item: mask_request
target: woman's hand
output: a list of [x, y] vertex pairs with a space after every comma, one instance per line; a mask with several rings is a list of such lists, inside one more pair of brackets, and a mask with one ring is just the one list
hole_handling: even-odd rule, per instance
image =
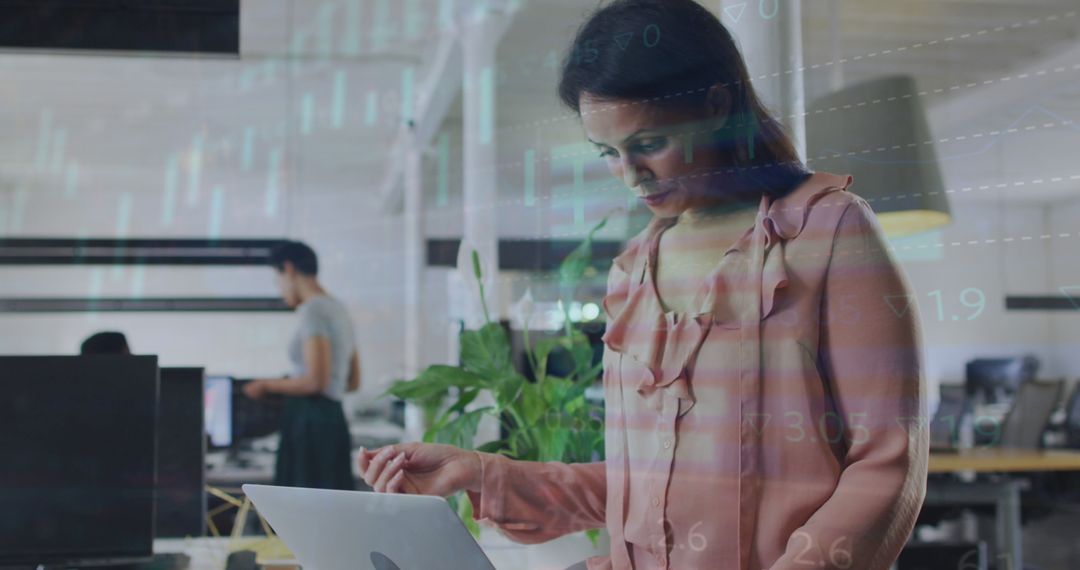
[[377, 492], [431, 495], [446, 497], [463, 490], [480, 491], [481, 465], [479, 453], [443, 444], [407, 443], [383, 447], [377, 450], [361, 449], [359, 461], [360, 470], [365, 482]]
[[269, 394], [268, 382], [264, 380], [252, 380], [252, 381], [245, 383], [242, 389], [243, 393], [250, 399], [257, 400], [262, 398]]

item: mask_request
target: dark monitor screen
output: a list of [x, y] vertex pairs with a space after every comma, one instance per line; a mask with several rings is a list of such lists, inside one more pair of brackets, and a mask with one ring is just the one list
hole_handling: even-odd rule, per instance
[[233, 440], [232, 431], [233, 379], [226, 376], [211, 376], [206, 379], [204, 408], [205, 412], [205, 431], [209, 438], [209, 446], [216, 449], [230, 448]]
[[206, 440], [204, 428], [204, 372], [202, 368], [161, 368], [159, 409], [156, 536], [162, 538], [197, 537], [205, 534], [205, 452]]
[[1034, 378], [1034, 369], [1037, 365], [1024, 358], [1015, 358], [982, 358], [969, 361], [966, 365], [966, 387], [968, 395], [979, 399], [988, 404], [1007, 403], [1023, 382]]
[[227, 376], [211, 376], [206, 379], [205, 398], [205, 429], [208, 436], [210, 447], [214, 449], [236, 449], [246, 441], [269, 435], [279, 430], [284, 399], [275, 395], [256, 400], [249, 399], [243, 392], [243, 386], [251, 381]]
[[146, 558], [153, 554], [156, 424], [158, 393], [157, 357], [151, 356], [83, 356], [79, 357], [0, 357], [0, 451], [0, 565], [94, 562]]
[[31, 2], [0, 2], [0, 46], [7, 48], [24, 48], [104, 51], [113, 50], [238, 54], [240, 38], [240, 0], [148, 0], [128, 1], [106, 0], [35, 0]]
[[235, 443], [264, 437], [279, 431], [284, 399], [277, 395], [269, 395], [257, 400], [250, 399], [243, 392], [244, 386], [252, 380], [234, 378], [232, 396], [232, 436]]

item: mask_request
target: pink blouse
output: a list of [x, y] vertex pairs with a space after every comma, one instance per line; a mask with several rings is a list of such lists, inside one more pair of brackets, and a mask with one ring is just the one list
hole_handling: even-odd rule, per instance
[[588, 560], [589, 569], [887, 570], [905, 544], [924, 498], [928, 453], [919, 329], [914, 297], [888, 251], [872, 211], [864, 200], [846, 191], [852, 178], [816, 172], [784, 199], [762, 198], [754, 226], [729, 248], [696, 297], [699, 310], [686, 314], [663, 310], [653, 280], [659, 237], [673, 222], [657, 219], [614, 260], [604, 304], [608, 320], [603, 380], [606, 406], [606, 461], [590, 464], [534, 463], [482, 453], [482, 492], [469, 494], [477, 520], [491, 524], [518, 542], [537, 544], [571, 532], [606, 526], [612, 543], [610, 555]]

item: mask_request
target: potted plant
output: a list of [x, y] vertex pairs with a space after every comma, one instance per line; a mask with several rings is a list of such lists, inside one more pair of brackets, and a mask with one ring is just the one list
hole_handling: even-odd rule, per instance
[[[530, 381], [512, 364], [510, 343], [503, 325], [491, 321], [484, 295], [483, 277], [479, 257], [474, 249], [471, 256], [473, 275], [479, 285], [478, 289], [486, 323], [477, 330], [464, 330], [460, 338], [460, 366], [431, 365], [415, 379], [396, 382], [386, 393], [434, 412], [431, 426], [424, 435], [424, 441], [451, 444], [462, 448], [501, 454], [516, 460], [580, 463], [603, 460], [603, 409], [585, 398], [585, 390], [596, 383], [603, 365], [593, 363], [593, 350], [584, 333], [574, 328], [567, 313], [563, 331], [559, 336], [530, 343], [527, 314], [523, 315], [526, 358], [536, 380]], [[565, 298], [572, 293], [589, 267], [594, 236], [606, 224], [606, 218], [592, 229], [583, 242], [561, 262], [558, 272], [564, 314], [568, 305]], [[475, 446], [475, 437], [480, 419], [490, 415], [500, 421], [504, 437]], [[449, 499], [474, 536], [479, 536], [479, 526], [473, 521], [471, 504], [462, 494]], [[548, 373], [548, 358], [558, 349], [570, 355], [571, 371], [563, 377]], [[592, 530], [585, 533], [595, 546], [600, 530]], [[491, 405], [470, 406], [483, 395]], [[526, 313], [530, 312], [531, 299], [528, 293], [525, 300]]]

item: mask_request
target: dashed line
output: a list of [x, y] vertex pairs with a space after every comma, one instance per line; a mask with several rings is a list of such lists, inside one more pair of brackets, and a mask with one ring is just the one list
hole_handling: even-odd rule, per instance
[[[942, 248], [946, 246], [955, 247], [986, 245], [991, 245], [995, 244], [999, 241], [1009, 243], [1017, 241], [1031, 241], [1036, 238], [1033, 236], [1020, 236], [1022, 237], [989, 238], [980, 240], [976, 240], [943, 242], [938, 242], [931, 244], [924, 244], [905, 246], [888, 246], [889, 251], [901, 251], [917, 249], [925, 249], [929, 247]], [[1056, 236], [1059, 238], [1069, 238], [1074, 235], [1071, 233], [1061, 233]], [[1051, 239], [1055, 236], [1045, 234], [1037, 237], [1040, 239], [1045, 240]]]
[[[902, 46], [883, 51], [825, 62], [772, 73], [760, 75], [751, 79], [752, 81], [778, 77], [797, 71], [813, 70], [837, 64], [842, 64], [876, 56], [882, 54], [905, 51], [935, 45], [942, 42], [951, 42], [956, 40], [957, 36], [950, 36], [941, 40], [934, 40], [916, 43], [909, 46]], [[1026, 25], [1033, 26], [1046, 22], [1072, 18], [1078, 14], [1075, 10], [1063, 14], [1047, 16], [1014, 23], [1009, 26], [998, 26], [990, 30], [983, 29], [972, 33], [964, 33], [958, 37], [965, 40], [975, 35], [985, 35], [989, 33], [997, 33], [1010, 29], [1016, 29]], [[654, 101], [697, 92], [702, 92], [710, 87], [704, 87], [696, 90], [688, 90], [680, 93], [651, 98], [624, 104], [607, 106], [588, 112], [593, 114], [619, 108], [633, 104], [642, 104]], [[564, 116], [500, 128], [500, 132], [548, 124], [558, 121], [578, 119], [578, 115], [566, 115]], [[1012, 77], [1005, 77], [997, 81], [1010, 81]], [[1064, 68], [1056, 68], [1055, 72], [1064, 71]], [[994, 82], [990, 80], [982, 83], [986, 84]], [[1041, 72], [1034, 72], [1038, 75], [1045, 74]], [[1080, 68], [1079, 64], [1074, 68]], [[1027, 77], [1026, 73], [1021, 77]]]
[[[1004, 134], [1014, 134], [1020, 132], [1020, 128], [1011, 128], [1004, 131], [997, 130], [937, 139], [930, 139], [918, 142], [907, 143], [905, 147], [912, 148], [922, 145], [942, 144], [954, 141], [962, 141], [968, 138], [979, 138], [985, 136], [995, 137]], [[823, 160], [854, 156], [874, 152], [882, 152], [890, 148], [894, 150], [901, 149], [902, 145], [894, 145], [890, 147], [877, 147], [873, 149], [854, 150], [843, 153], [824, 154], [819, 156], [807, 158], [807, 163]], [[566, 153], [541, 157], [535, 160], [540, 163], [594, 155], [593, 150], [573, 153]], [[1033, 131], [1041, 128], [1046, 129], [1072, 125], [1076, 122], [1072, 118], [1058, 122], [1048, 122], [1038, 126], [1028, 126], [1022, 130]], [[496, 169], [522, 166], [524, 162], [516, 161], [497, 165], [491, 168]], [[688, 135], [704, 134], [710, 131], [703, 130], [688, 133]], [[867, 103], [847, 105], [843, 108], [850, 108], [854, 105], [861, 106]], [[882, 101], [878, 99], [869, 103], [873, 104]], [[838, 109], [833, 106], [829, 111]], [[821, 113], [822, 109], [815, 112]]]

